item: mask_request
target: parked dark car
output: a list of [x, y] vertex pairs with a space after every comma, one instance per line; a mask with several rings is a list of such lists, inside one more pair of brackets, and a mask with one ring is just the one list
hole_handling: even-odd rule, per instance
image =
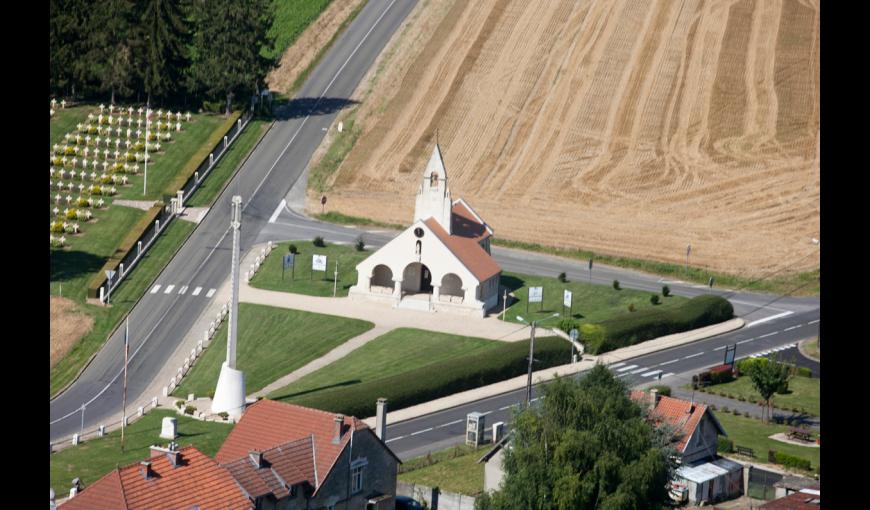
[[423, 505], [415, 500], [409, 497], [405, 496], [396, 496], [396, 510], [423, 510]]

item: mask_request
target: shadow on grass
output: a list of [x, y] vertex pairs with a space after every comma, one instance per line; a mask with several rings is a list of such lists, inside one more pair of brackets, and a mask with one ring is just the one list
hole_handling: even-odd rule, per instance
[[326, 97], [318, 98], [310, 97], [291, 99], [280, 108], [276, 110], [276, 118], [279, 120], [286, 120], [310, 116], [327, 115], [359, 103], [356, 101], [342, 98]]
[[50, 255], [50, 277], [52, 282], [64, 282], [72, 280], [86, 274], [91, 274], [96, 272], [104, 265], [107, 259], [106, 257], [100, 257], [87, 252], [77, 251], [51, 250]]
[[523, 279], [511, 276], [502, 275], [500, 281], [501, 285], [508, 288], [509, 291], [512, 292], [524, 286], [525, 282]]
[[302, 391], [273, 397], [268, 397], [274, 400], [289, 400], [289, 399], [316, 392], [333, 388], [347, 386], [359, 383], [362, 381], [358, 379], [354, 379], [320, 387]]

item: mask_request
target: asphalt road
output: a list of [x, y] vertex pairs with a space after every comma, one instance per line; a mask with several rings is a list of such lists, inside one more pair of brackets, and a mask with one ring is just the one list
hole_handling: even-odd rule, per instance
[[[233, 195], [241, 195], [243, 202], [241, 241], [243, 252], [251, 245], [279, 202], [298, 179], [340, 109], [350, 104], [349, 98], [388, 40], [416, 4], [416, 0], [370, 1], [315, 68], [294, 100], [279, 114], [280, 118], [247, 161], [185, 244], [159, 277], [159, 281], [172, 282], [146, 294], [130, 313], [130, 359], [128, 375], [128, 401], [132, 401], [144, 391], [174, 351], [177, 345], [206, 307], [214, 292], [229, 274], [231, 239], [228, 235], [230, 200]], [[81, 428], [83, 404], [85, 429], [94, 428], [120, 409], [122, 398], [123, 328], [119, 328], [75, 383], [50, 403], [50, 440], [67, 439]]]

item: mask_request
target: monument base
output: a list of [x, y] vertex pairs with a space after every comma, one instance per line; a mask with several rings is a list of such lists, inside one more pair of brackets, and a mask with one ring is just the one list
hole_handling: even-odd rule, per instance
[[241, 416], [245, 407], [245, 384], [243, 372], [229, 367], [225, 360], [222, 365], [212, 404], [211, 410], [213, 414], [217, 414], [221, 412], [227, 412], [236, 422]]

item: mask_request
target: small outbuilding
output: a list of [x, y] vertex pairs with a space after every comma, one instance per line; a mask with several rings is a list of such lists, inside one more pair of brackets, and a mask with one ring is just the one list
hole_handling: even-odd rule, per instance
[[743, 492], [743, 465], [725, 458], [720, 458], [710, 462], [706, 462], [690, 466], [684, 465], [676, 471], [677, 480], [676, 484], [684, 484], [688, 492], [688, 503], [694, 505], [700, 504], [702, 502], [712, 503], [739, 497]]

